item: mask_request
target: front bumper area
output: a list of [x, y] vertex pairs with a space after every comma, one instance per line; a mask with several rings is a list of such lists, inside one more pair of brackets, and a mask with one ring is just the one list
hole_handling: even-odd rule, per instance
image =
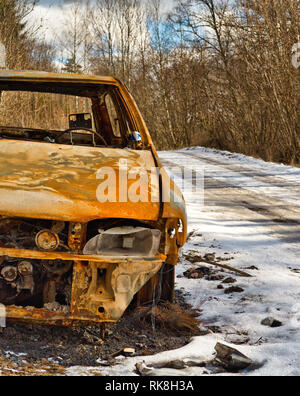
[[7, 256], [13, 258], [49, 260], [64, 260], [73, 262], [73, 275], [70, 307], [69, 312], [54, 312], [44, 309], [29, 307], [6, 306], [6, 320], [65, 326], [69, 326], [75, 322], [94, 323], [107, 323], [119, 321], [135, 296], [150, 279], [157, 274], [166, 260], [166, 256], [158, 255], [152, 258], [136, 257], [125, 257], [93, 256], [55, 252], [44, 252], [32, 250], [9, 249], [0, 247], [0, 256]]

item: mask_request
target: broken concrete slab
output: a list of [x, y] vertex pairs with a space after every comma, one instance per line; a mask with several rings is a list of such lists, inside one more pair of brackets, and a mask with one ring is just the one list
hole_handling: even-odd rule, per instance
[[215, 347], [217, 354], [215, 359], [215, 363], [219, 364], [227, 370], [231, 372], [235, 372], [243, 370], [247, 368], [253, 364], [252, 360], [235, 349], [221, 343], [217, 343]]

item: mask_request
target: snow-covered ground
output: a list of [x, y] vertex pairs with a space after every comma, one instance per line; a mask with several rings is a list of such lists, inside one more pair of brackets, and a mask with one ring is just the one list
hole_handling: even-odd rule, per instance
[[[193, 168], [205, 177], [204, 206], [201, 191], [195, 194], [189, 181], [184, 193], [186, 199], [189, 219], [189, 232], [194, 232], [183, 250], [184, 255], [203, 255], [213, 252], [217, 257], [234, 259], [225, 263], [238, 269], [242, 269], [251, 274], [251, 278], [242, 277], [228, 271], [228, 275], [236, 279], [235, 285], [245, 290], [241, 293], [226, 294], [218, 288], [220, 281], [208, 281], [204, 279], [186, 279], [183, 274], [186, 270], [203, 264], [192, 264], [184, 258], [177, 269], [177, 287], [187, 294], [187, 300], [194, 308], [202, 310], [201, 319], [206, 325], [219, 327], [222, 332], [194, 338], [192, 343], [181, 349], [153, 356], [121, 359], [119, 364], [112, 368], [101, 369], [102, 375], [133, 375], [136, 363], [145, 361], [148, 365], [155, 362], [180, 359], [193, 360], [212, 360], [216, 342], [227, 343], [252, 359], [261, 368], [238, 375], [300, 375], [300, 199], [300, 169], [266, 162], [236, 154], [201, 148], [195, 148], [176, 152], [163, 152], [159, 155], [166, 166], [178, 165], [182, 167]], [[217, 375], [205, 368], [189, 368], [184, 370], [161, 369], [161, 375], [200, 375], [204, 373]], [[267, 317], [272, 317], [282, 322], [282, 327], [274, 328], [263, 326], [260, 322]], [[88, 373], [86, 369], [74, 368], [69, 370], [69, 374], [78, 373]], [[175, 180], [180, 172], [173, 168]]]

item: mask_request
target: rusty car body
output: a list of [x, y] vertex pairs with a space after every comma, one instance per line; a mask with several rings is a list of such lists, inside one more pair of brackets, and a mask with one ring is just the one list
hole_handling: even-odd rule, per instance
[[[0, 92], [30, 92], [47, 93], [88, 98], [91, 102], [93, 127], [89, 128], [79, 126], [71, 127], [66, 131], [36, 129], [28, 127], [0, 126], [0, 303], [5, 306], [7, 319], [59, 325], [68, 325], [85, 322], [105, 323], [118, 321], [131, 303], [145, 304], [157, 297], [161, 300], [172, 300], [174, 292], [174, 269], [178, 260], [178, 251], [186, 240], [186, 216], [184, 199], [179, 189], [168, 177], [161, 164], [147, 128], [134, 100], [125, 86], [115, 78], [39, 72], [22, 72], [0, 71]], [[126, 170], [141, 169], [150, 177], [143, 187], [143, 197], [148, 196], [148, 200], [139, 198], [129, 201], [127, 194], [137, 180], [129, 179], [123, 187], [120, 181], [120, 160], [126, 164]], [[107, 180], [98, 174], [104, 169], [113, 169], [116, 176], [116, 198], [103, 203], [97, 195], [100, 182]], [[108, 94], [111, 99], [118, 119], [111, 121], [105, 99]], [[169, 183], [170, 189], [169, 199], [163, 200], [163, 190]], [[118, 123], [120, 134], [113, 133], [113, 122]]]

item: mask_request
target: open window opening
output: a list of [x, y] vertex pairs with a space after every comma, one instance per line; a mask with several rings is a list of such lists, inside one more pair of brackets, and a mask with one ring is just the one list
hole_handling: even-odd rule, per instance
[[33, 87], [29, 88], [20, 86], [17, 90], [3, 90], [1, 94], [0, 107], [0, 139], [11, 139], [77, 146], [124, 148], [137, 148], [132, 138], [134, 132], [136, 128], [116, 89], [111, 87], [106, 87], [96, 93], [75, 90], [68, 95], [64, 94], [48, 92], [48, 88], [40, 88], [35, 92]]

